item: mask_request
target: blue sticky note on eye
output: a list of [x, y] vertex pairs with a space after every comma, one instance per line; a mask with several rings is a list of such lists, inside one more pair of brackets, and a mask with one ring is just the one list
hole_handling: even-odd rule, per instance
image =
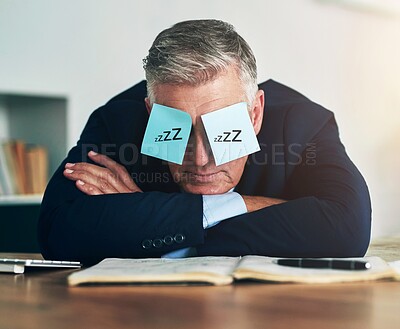
[[141, 153], [147, 155], [178, 164], [182, 164], [186, 148], [191, 131], [192, 121], [191, 116], [186, 112], [158, 104], [153, 104], [149, 119], [142, 144]]
[[202, 120], [213, 155], [217, 166], [239, 158], [252, 153], [259, 151], [260, 149], [248, 111], [246, 103], [242, 102], [205, 114], [201, 116]]

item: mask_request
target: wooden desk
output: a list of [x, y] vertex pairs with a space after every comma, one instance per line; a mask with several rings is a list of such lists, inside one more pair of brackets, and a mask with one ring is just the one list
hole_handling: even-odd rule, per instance
[[[294, 328], [298, 329], [331, 328], [351, 329], [386, 328], [397, 328], [400, 321], [400, 282], [381, 282], [319, 285], [277, 284], [243, 283], [223, 287], [203, 286], [179, 287], [152, 286], [67, 287], [66, 278], [71, 270], [32, 272], [18, 275], [0, 274], [0, 329], [71, 328], [106, 329], [125, 328], [188, 328], [192, 329], [241, 328]], [[374, 243], [368, 253], [375, 253]], [[1, 257], [22, 255], [0, 254]], [[400, 259], [400, 248], [397, 248], [398, 259]], [[378, 243], [381, 253], [384, 248]], [[396, 243], [400, 247], [400, 237]]]

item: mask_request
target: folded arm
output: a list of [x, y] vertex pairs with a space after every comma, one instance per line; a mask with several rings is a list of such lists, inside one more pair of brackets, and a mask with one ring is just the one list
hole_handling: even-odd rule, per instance
[[[292, 175], [288, 179], [284, 198], [289, 201], [267, 207], [261, 207], [256, 211], [232, 218], [208, 230], [204, 244], [197, 248], [199, 255], [231, 255], [254, 254], [293, 257], [342, 257], [361, 256], [365, 254], [369, 243], [371, 224], [371, 208], [368, 190], [364, 180], [357, 169], [348, 157], [339, 139], [337, 127], [333, 117], [310, 142], [316, 145], [316, 162], [312, 165], [305, 162], [297, 165]], [[261, 203], [268, 204], [268, 199], [260, 198]], [[302, 159], [307, 159], [303, 154]]]
[[89, 120], [77, 145], [69, 153], [48, 184], [42, 204], [38, 229], [39, 243], [43, 254], [45, 258], [79, 260], [85, 263], [93, 263], [107, 257], [157, 257], [171, 251], [204, 243], [204, 232], [202, 216], [202, 195], [175, 193], [149, 192], [138, 193], [126, 181], [124, 188], [112, 185], [102, 187], [110, 193], [104, 194], [97, 190], [90, 195], [81, 192], [90, 185], [95, 186], [95, 184], [80, 185], [79, 180], [74, 181], [66, 179], [63, 174], [67, 163], [78, 163], [85, 162], [96, 165], [91, 159], [87, 157], [88, 145], [94, 149], [102, 150], [100, 145], [110, 143], [109, 133], [100, 112], [96, 110]]

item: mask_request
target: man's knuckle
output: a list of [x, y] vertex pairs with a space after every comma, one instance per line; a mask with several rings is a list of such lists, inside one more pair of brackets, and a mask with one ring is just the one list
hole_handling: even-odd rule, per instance
[[103, 191], [104, 190], [109, 188], [109, 184], [105, 181], [104, 180], [100, 181], [100, 187]]
[[118, 167], [116, 171], [117, 173], [120, 177], [124, 177], [127, 176], [127, 172], [125, 168], [123, 167]]
[[75, 168], [79, 169], [84, 170], [87, 168], [87, 163], [83, 162], [75, 164]]

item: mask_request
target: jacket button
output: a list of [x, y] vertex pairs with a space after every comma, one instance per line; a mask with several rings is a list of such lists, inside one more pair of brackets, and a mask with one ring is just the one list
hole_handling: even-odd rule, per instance
[[142, 248], [147, 249], [151, 248], [152, 246], [152, 240], [146, 239], [147, 240], [143, 240], [142, 243]]
[[158, 239], [154, 239], [152, 244], [155, 248], [159, 248], [163, 245], [163, 241], [161, 239], [157, 238]]
[[168, 235], [163, 238], [163, 242], [167, 245], [169, 245], [173, 244], [174, 240], [170, 235]]
[[174, 238], [175, 242], [177, 243], [181, 243], [185, 240], [185, 236], [182, 234], [179, 233], [175, 235]]

